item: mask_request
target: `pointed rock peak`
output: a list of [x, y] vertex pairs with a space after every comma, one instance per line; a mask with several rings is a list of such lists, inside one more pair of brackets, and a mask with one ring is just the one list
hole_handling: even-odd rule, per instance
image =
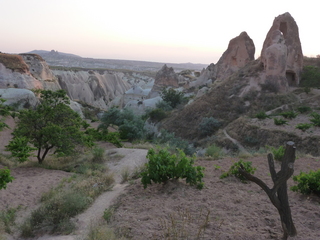
[[296, 86], [300, 83], [300, 78], [303, 66], [303, 55], [299, 36], [299, 32], [298, 27], [294, 19], [289, 12], [287, 12], [281, 15], [280, 15], [274, 19], [273, 24], [268, 32], [265, 40], [263, 46], [261, 53], [261, 61], [264, 66], [266, 70], [266, 75], [280, 76], [288, 82], [282, 82], [282, 85], [292, 86]]

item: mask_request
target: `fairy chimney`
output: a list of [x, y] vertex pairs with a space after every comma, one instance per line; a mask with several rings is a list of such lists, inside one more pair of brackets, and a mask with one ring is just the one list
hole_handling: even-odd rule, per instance
[[292, 16], [287, 12], [275, 18], [273, 24], [268, 33], [264, 42], [261, 54], [261, 61], [264, 66], [266, 74], [264, 79], [265, 83], [272, 83], [276, 84], [280, 92], [285, 92], [289, 86], [296, 86], [300, 83], [300, 78], [303, 66], [303, 55], [299, 35], [298, 27]]

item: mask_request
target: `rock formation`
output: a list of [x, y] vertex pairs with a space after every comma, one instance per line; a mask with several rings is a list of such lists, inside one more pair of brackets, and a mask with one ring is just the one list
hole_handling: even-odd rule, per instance
[[254, 44], [252, 40], [245, 31], [240, 34], [240, 35], [230, 40], [227, 50], [223, 54], [219, 60], [216, 65], [216, 79], [222, 80], [226, 78], [238, 70], [243, 67], [249, 62], [254, 60], [255, 48]]
[[155, 79], [154, 85], [149, 95], [149, 98], [152, 98], [158, 96], [160, 91], [164, 88], [167, 87], [172, 87], [176, 88], [179, 87], [179, 81], [178, 76], [174, 71], [172, 67], [167, 67], [166, 63], [157, 73]]
[[53, 72], [57, 77], [60, 85], [62, 89], [66, 90], [69, 97], [73, 100], [77, 100], [83, 102], [92, 106], [106, 110], [108, 109], [108, 105], [112, 100], [121, 95], [125, 93], [130, 87], [128, 83], [122, 80], [122, 73], [110, 73], [106, 72], [100, 73], [96, 71], [76, 71], [78, 72], [70, 71], [54, 70]]
[[261, 54], [261, 61], [264, 66], [266, 74], [264, 80], [266, 84], [275, 84], [279, 91], [284, 92], [287, 90], [288, 86], [296, 86], [300, 83], [300, 78], [303, 66], [303, 55], [299, 35], [298, 27], [292, 16], [287, 12], [275, 18], [273, 24], [268, 33], [264, 42]]
[[4, 105], [8, 105], [13, 107], [18, 110], [25, 108], [35, 107], [38, 102], [38, 100], [34, 93], [30, 90], [26, 89], [7, 88], [5, 89], [0, 89], [0, 94], [1, 98], [5, 99]]
[[48, 66], [45, 62], [40, 56], [32, 54], [20, 55], [5, 54], [1, 53], [0, 56], [0, 88], [9, 88], [38, 89], [48, 89], [55, 90], [60, 89], [57, 79], [51, 72]]

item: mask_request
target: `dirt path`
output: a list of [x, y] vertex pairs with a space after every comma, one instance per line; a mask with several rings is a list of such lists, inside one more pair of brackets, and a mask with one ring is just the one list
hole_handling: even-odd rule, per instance
[[123, 171], [128, 171], [128, 173], [134, 172], [137, 167], [139, 167], [147, 161], [146, 157], [147, 153], [147, 150], [139, 149], [135, 149], [118, 148], [114, 149], [110, 149], [106, 151], [106, 154], [110, 156], [111, 160], [107, 162], [110, 171], [114, 173], [115, 184], [111, 191], [108, 191], [99, 196], [91, 206], [84, 212], [75, 217], [75, 220], [77, 225], [77, 229], [74, 235], [56, 236], [52, 236], [46, 235], [36, 239], [37, 240], [82, 240], [87, 235], [90, 225], [93, 224], [93, 225], [103, 217], [104, 210], [108, 208], [113, 204], [115, 199], [121, 194], [125, 192], [125, 189], [128, 184], [121, 184], [122, 179], [121, 175]]

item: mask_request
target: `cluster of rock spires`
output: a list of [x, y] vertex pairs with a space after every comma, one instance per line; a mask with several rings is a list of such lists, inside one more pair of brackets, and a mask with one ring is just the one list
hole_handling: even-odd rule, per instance
[[124, 74], [119, 72], [78, 71], [50, 70], [47, 64], [39, 55], [29, 54], [11, 55], [19, 64], [14, 68], [10, 67], [4, 60], [9, 55], [0, 53], [0, 89], [10, 88], [23, 89], [65, 89], [71, 100], [76, 100], [104, 110], [114, 105], [132, 107], [144, 109], [153, 106], [160, 100], [159, 93], [163, 87], [172, 87], [185, 92], [205, 86], [209, 86], [214, 82], [223, 81], [252, 61], [259, 61], [262, 70], [257, 73], [251, 80], [256, 83], [251, 86], [260, 91], [263, 85], [272, 86], [277, 92], [286, 92], [290, 86], [295, 86], [299, 84], [303, 63], [303, 57], [297, 24], [289, 13], [285, 13], [276, 17], [265, 39], [261, 53], [261, 58], [254, 60], [255, 48], [253, 41], [245, 31], [230, 41], [227, 49], [216, 64], [211, 64], [197, 76], [195, 72], [184, 74], [175, 73], [173, 69], [164, 65], [161, 70], [157, 73], [152, 86], [143, 87], [136, 83], [132, 84], [124, 80]]

